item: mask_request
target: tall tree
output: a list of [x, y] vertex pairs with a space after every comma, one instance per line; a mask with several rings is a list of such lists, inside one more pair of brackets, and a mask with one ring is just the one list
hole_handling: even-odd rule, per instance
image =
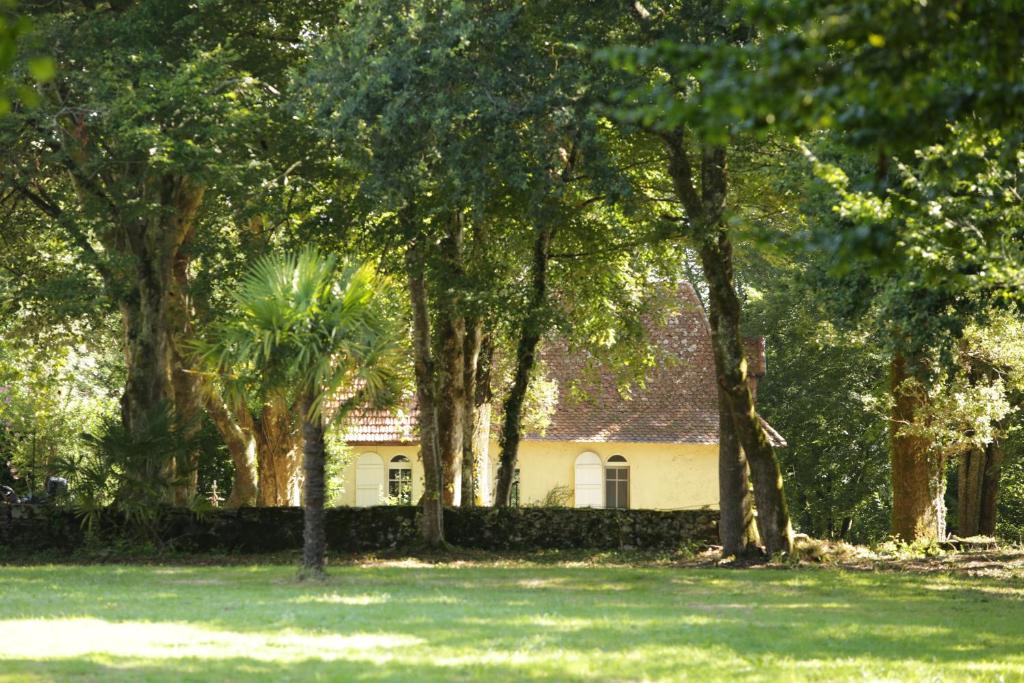
[[[1004, 84], [1020, 80], [1024, 58], [1015, 5], [997, 1], [917, 4], [898, 0], [871, 0], [859, 3], [763, 1], [737, 4], [735, 9], [760, 30], [762, 38], [756, 42], [695, 46], [663, 44], [652, 50], [675, 65], [676, 71], [697, 70], [705, 85], [694, 99], [673, 100], [668, 89], [661, 94], [663, 116], [678, 120], [697, 110], [714, 125], [757, 131], [779, 128], [800, 134], [831, 129], [874, 161], [873, 180], [856, 175], [852, 186], [834, 165], [821, 176], [837, 188], [835, 208], [845, 220], [819, 244], [835, 255], [840, 269], [865, 268], [886, 283], [929, 283], [924, 299], [904, 302], [919, 310], [911, 316], [927, 322], [927, 312], [939, 310], [938, 296], [952, 301], [959, 314], [944, 333], [955, 338], [966, 321], [997, 299], [1019, 302], [1021, 223], [1012, 202], [979, 203], [964, 211], [980, 193], [965, 191], [978, 176], [963, 138], [1000, 150], [992, 156], [1008, 171], [998, 182], [982, 181], [981, 186], [999, 186], [994, 197], [1018, 195], [1019, 121], [1024, 99]], [[939, 500], [934, 491], [939, 462], [926, 439], [909, 439], [893, 433], [894, 531], [907, 539], [936, 536]], [[931, 382], [935, 372], [924, 349], [936, 340], [911, 324], [891, 335], [894, 421], [928, 412], [921, 393], [901, 391], [905, 380]], [[932, 183], [924, 204], [920, 203], [921, 180], [944, 167], [951, 182], [941, 189]], [[955, 219], [945, 211], [952, 204], [957, 206]]]
[[195, 425], [203, 402], [181, 346], [194, 333], [195, 317], [218, 284], [209, 277], [232, 261], [232, 248], [239, 244], [237, 227], [260, 215], [274, 219], [291, 202], [296, 167], [308, 160], [297, 158], [304, 126], [292, 119], [280, 104], [286, 69], [301, 57], [299, 26], [312, 30], [318, 19], [329, 20], [329, 3], [307, 0], [258, 7], [231, 1], [218, 7], [174, 5], [158, 2], [33, 4], [27, 8], [37, 29], [25, 39], [25, 49], [54, 55], [57, 78], [38, 90], [36, 107], [17, 106], [0, 127], [5, 168], [0, 195], [6, 208], [29, 220], [73, 245], [76, 262], [101, 284], [101, 299], [117, 308], [122, 322], [126, 375], [121, 414], [127, 427], [157, 404], [170, 406], [184, 425]]
[[[621, 226], [627, 221], [606, 207], [622, 200], [624, 188], [609, 179], [619, 175], [607, 163], [607, 141], [613, 136], [593, 112], [596, 101], [583, 77], [595, 69], [591, 60], [564, 37], [544, 48], [545, 39], [554, 36], [543, 21], [554, 13], [554, 7], [531, 8], [508, 3], [491, 6], [396, 2], [354, 9], [337, 35], [329, 40], [308, 74], [305, 98], [327, 134], [338, 143], [342, 162], [358, 181], [353, 203], [367, 220], [367, 242], [384, 253], [399, 255], [398, 244], [415, 244], [417, 273], [410, 295], [425, 293], [430, 344], [418, 344], [423, 380], [435, 384], [418, 392], [437, 396], [438, 432], [447, 500], [451, 500], [470, 428], [479, 418], [471, 413], [466, 377], [477, 371], [464, 360], [476, 358], [475, 324], [492, 342], [522, 349], [510, 397], [517, 404], [527, 392], [539, 340], [553, 322], [545, 275], [552, 237], [559, 231], [573, 248], [596, 225]], [[503, 443], [510, 445], [501, 470], [510, 478], [521, 428], [520, 411], [506, 410]], [[575, 162], [586, 159], [590, 173], [582, 173]], [[431, 447], [421, 429], [424, 452]]]
[[735, 459], [721, 468], [720, 505], [729, 523], [721, 527], [723, 546], [741, 552], [750, 546], [749, 530], [742, 520], [749, 520], [742, 479], [747, 467], [740, 458], [745, 457], [753, 480], [761, 540], [770, 554], [791, 551], [793, 534], [776, 454], [754, 406], [740, 332], [741, 302], [736, 291], [732, 237], [729, 227], [727, 158], [737, 132], [729, 127], [706, 119], [701, 110], [686, 103], [699, 97], [706, 85], [701, 72], [689, 66], [649, 58], [658, 52], [654, 45], [670, 45], [677, 50], [699, 49], [708, 45], [736, 45], [750, 41], [753, 35], [747, 25], [729, 20], [722, 2], [715, 1], [688, 6], [674, 5], [654, 15], [639, 4], [633, 8], [639, 27], [632, 36], [642, 47], [605, 52], [638, 76], [619, 118], [645, 127], [662, 139], [667, 157], [667, 169], [678, 202], [684, 213], [682, 232], [699, 255], [702, 272], [708, 286], [708, 312], [712, 330], [716, 374], [722, 394], [722, 406], [728, 408], [742, 452], [731, 448], [719, 453]]

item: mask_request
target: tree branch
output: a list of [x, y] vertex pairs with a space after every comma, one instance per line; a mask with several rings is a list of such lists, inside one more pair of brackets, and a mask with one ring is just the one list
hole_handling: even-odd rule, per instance
[[668, 169], [675, 191], [691, 220], [696, 219], [703, 215], [704, 209], [703, 203], [694, 185], [692, 165], [682, 132], [678, 131], [659, 133], [659, 137], [664, 141], [669, 155]]

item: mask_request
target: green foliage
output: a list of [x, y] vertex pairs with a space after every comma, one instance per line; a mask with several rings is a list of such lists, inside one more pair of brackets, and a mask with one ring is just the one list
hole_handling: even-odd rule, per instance
[[853, 542], [872, 542], [884, 538], [888, 531], [890, 501], [886, 420], [874, 408], [884, 395], [886, 352], [869, 332], [833, 325], [823, 299], [829, 295], [798, 268], [764, 269], [756, 280], [761, 295], [747, 301], [747, 330], [766, 337], [768, 370], [758, 386], [758, 410], [785, 437], [789, 445], [777, 451], [796, 528], [816, 538], [841, 538]]
[[[52, 58], [42, 54], [30, 55], [19, 55], [19, 43], [24, 42], [25, 37], [32, 29], [32, 23], [27, 15], [19, 13], [15, 0], [0, 0], [0, 118], [11, 110], [12, 101], [30, 105], [38, 103], [38, 95], [32, 87], [33, 83], [44, 83], [53, 79], [55, 74], [55, 65]], [[16, 83], [20, 80], [18, 71], [28, 72], [22, 83]]]
[[1020, 421], [1020, 399], [1024, 394], [1024, 325], [1011, 316], [1004, 315], [991, 320], [986, 326], [972, 325], [966, 329], [955, 362], [955, 369], [927, 385], [914, 378], [906, 379], [902, 390], [923, 393], [922, 410], [913, 424], [903, 426], [902, 433], [927, 440], [935, 452], [947, 457], [959, 455], [972, 448], [983, 448], [992, 441], [1004, 439], [1011, 425]]
[[[312, 400], [310, 415], [342, 420], [348, 410], [365, 401], [384, 399], [394, 394], [397, 338], [379, 303], [378, 292], [387, 286], [370, 265], [348, 265], [311, 247], [296, 254], [268, 255], [255, 262], [235, 293], [237, 311], [234, 318], [212, 328], [210, 341], [197, 342], [194, 347], [201, 362], [218, 373], [237, 401], [249, 396], [258, 399], [278, 392], [295, 406], [308, 397]], [[342, 395], [341, 409], [328, 410], [327, 402]]]
[[[94, 339], [95, 344], [84, 341], [73, 343], [56, 335], [34, 342], [34, 338], [3, 334], [0, 338], [0, 460], [11, 460], [20, 473], [21, 480], [14, 487], [21, 496], [39, 492], [47, 476], [55, 474], [59, 459], [85, 457], [88, 451], [79, 436], [84, 432], [96, 430], [117, 412], [116, 394], [111, 388], [121, 378], [116, 357], [99, 346], [108, 340], [102, 335]], [[34, 483], [35, 491], [28, 490]]]
[[146, 421], [135, 430], [127, 430], [118, 418], [107, 417], [96, 432], [82, 437], [89, 451], [85, 456], [61, 458], [54, 468], [68, 479], [71, 492], [71, 506], [82, 518], [83, 524], [91, 533], [105, 508], [111, 507], [124, 514], [131, 527], [155, 540], [155, 524], [159, 519], [161, 506], [169, 501], [173, 491], [190, 477], [188, 455], [190, 448], [183, 431], [166, 405], [146, 416]]

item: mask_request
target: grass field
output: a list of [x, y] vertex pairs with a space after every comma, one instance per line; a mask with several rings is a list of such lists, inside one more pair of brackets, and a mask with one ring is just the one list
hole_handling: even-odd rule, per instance
[[333, 567], [327, 584], [297, 584], [291, 566], [0, 566], [0, 681], [331, 681], [672, 680], [1024, 680], [1024, 581], [828, 570], [735, 570], [517, 564], [431, 565], [411, 562]]

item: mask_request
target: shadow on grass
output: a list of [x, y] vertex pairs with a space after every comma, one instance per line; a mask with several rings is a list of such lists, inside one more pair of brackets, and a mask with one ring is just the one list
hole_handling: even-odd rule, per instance
[[0, 640], [0, 683], [7, 672], [48, 680], [356, 680], [508, 680], [530, 678], [594, 680], [701, 678], [925, 678], [940, 673], [951, 678], [1024, 675], [1024, 586], [1019, 582], [825, 571], [734, 571], [532, 566], [516, 567], [391, 566], [334, 568], [326, 584], [299, 585], [286, 567], [60, 567], [9, 568], [0, 592], [4, 609], [0, 631], [14, 636]]

